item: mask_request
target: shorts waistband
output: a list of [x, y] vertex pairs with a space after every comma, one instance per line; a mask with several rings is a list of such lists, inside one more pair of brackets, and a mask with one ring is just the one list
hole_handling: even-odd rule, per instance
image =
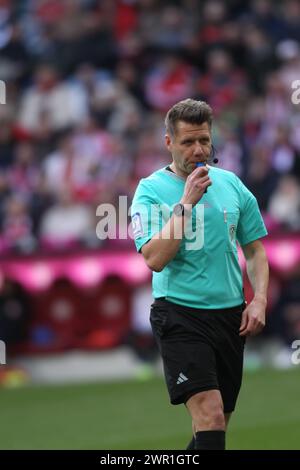
[[187, 312], [194, 313], [210, 313], [214, 314], [223, 313], [221, 314], [228, 313], [236, 313], [240, 312], [245, 309], [246, 305], [246, 304], [245, 300], [242, 304], [236, 306], [217, 309], [209, 309], [195, 308], [183, 305], [168, 301], [165, 297], [161, 297], [159, 298], [155, 298], [153, 304], [153, 305], [158, 306], [165, 306], [167, 305], [172, 306]]

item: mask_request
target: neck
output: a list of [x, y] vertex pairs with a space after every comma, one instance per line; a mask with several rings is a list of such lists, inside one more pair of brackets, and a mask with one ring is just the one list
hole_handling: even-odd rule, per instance
[[185, 179], [187, 178], [188, 174], [178, 169], [175, 165], [174, 161], [173, 160], [172, 164], [169, 165], [172, 171], [177, 175]]

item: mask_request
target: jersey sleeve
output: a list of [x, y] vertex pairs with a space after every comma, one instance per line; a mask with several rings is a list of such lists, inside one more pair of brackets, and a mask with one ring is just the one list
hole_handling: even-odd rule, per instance
[[131, 210], [132, 232], [137, 251], [141, 251], [142, 246], [146, 243], [157, 233], [162, 229], [162, 221], [160, 215], [159, 203], [155, 199], [155, 194], [152, 189], [151, 184], [149, 181], [142, 179], [137, 188], [132, 203]]
[[240, 212], [240, 216], [237, 229], [237, 239], [240, 245], [242, 246], [263, 237], [267, 235], [268, 233], [266, 228], [261, 214], [259, 208], [257, 201], [255, 197], [246, 187], [238, 177], [236, 177], [237, 183], [239, 190], [240, 199], [241, 203]]

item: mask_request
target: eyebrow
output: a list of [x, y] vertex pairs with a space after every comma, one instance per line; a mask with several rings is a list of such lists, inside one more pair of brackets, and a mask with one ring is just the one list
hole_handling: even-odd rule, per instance
[[197, 140], [204, 141], [209, 141], [210, 139], [210, 137], [208, 136], [203, 136], [199, 138], [188, 137], [184, 138], [179, 142], [184, 143], [186, 143], [193, 142]]

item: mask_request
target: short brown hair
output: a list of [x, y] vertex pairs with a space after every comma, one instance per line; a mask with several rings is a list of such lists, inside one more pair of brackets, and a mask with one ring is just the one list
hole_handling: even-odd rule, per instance
[[168, 111], [165, 119], [165, 123], [166, 129], [170, 136], [174, 136], [176, 132], [176, 125], [178, 121], [183, 121], [192, 124], [202, 124], [206, 121], [211, 128], [213, 116], [211, 107], [207, 103], [203, 101], [199, 101], [192, 99], [188, 98], [177, 103]]

